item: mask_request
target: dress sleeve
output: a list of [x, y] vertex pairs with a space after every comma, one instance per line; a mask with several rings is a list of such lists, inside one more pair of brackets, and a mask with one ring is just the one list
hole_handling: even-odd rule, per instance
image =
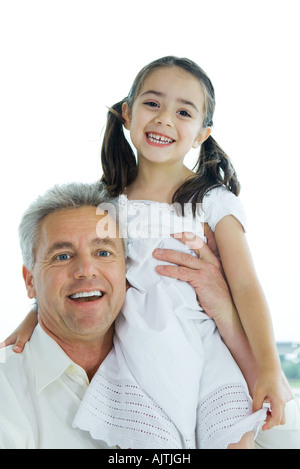
[[217, 224], [222, 218], [228, 215], [232, 215], [240, 222], [246, 232], [246, 215], [242, 204], [240, 199], [231, 192], [223, 186], [222, 187], [218, 187], [211, 190], [204, 196], [203, 201], [203, 207], [202, 205], [204, 220], [210, 227], [214, 231]]

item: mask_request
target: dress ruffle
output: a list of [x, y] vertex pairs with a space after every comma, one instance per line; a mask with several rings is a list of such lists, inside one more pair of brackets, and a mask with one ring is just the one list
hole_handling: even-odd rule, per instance
[[[89, 432], [94, 439], [103, 440], [111, 447], [117, 445], [122, 449], [226, 449], [229, 444], [239, 442], [245, 433], [253, 431], [256, 435], [266, 415], [266, 411], [262, 410], [252, 414], [250, 401], [247, 397], [247, 390], [239, 383], [232, 383], [215, 390], [200, 401], [197, 411], [197, 421], [194, 431], [189, 435], [182, 435], [172, 421], [164, 412], [133, 380], [112, 378], [100, 369], [95, 376], [88, 398], [84, 398], [73, 425]], [[111, 357], [107, 365], [111, 366], [116, 357]]]

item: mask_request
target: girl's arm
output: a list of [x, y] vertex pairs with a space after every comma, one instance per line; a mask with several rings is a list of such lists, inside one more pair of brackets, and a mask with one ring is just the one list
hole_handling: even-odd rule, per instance
[[280, 362], [277, 351], [269, 308], [257, 277], [243, 228], [237, 219], [232, 216], [226, 216], [219, 221], [215, 230], [216, 239], [225, 274], [242, 324], [248, 338], [259, 367], [259, 377], [254, 391], [253, 410], [261, 408], [264, 401], [271, 403], [272, 417], [264, 429], [270, 428], [284, 422], [284, 411], [285, 403]]
[[20, 325], [17, 328], [5, 341], [0, 344], [0, 348], [11, 345], [14, 345], [13, 349], [15, 353], [20, 353], [23, 351], [25, 344], [29, 341], [36, 326], [38, 322], [37, 315], [37, 310], [35, 306], [27, 315]]

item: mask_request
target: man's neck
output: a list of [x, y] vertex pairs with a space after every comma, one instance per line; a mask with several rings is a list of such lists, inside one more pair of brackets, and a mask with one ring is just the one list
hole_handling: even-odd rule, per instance
[[112, 327], [110, 331], [107, 332], [104, 338], [97, 338], [92, 340], [88, 340], [84, 338], [81, 338], [70, 340], [58, 336], [47, 328], [43, 322], [39, 319], [40, 327], [59, 345], [72, 361], [85, 370], [89, 380], [91, 381], [97, 370], [112, 348], [113, 342], [114, 327]]

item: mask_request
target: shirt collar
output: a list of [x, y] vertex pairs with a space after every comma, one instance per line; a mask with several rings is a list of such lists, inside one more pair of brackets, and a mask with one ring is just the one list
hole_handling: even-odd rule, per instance
[[38, 394], [46, 387], [62, 375], [70, 365], [74, 365], [74, 363], [66, 354], [58, 344], [43, 330], [39, 324], [38, 324], [35, 329], [30, 341], [30, 346], [32, 357], [36, 382], [36, 390]]

